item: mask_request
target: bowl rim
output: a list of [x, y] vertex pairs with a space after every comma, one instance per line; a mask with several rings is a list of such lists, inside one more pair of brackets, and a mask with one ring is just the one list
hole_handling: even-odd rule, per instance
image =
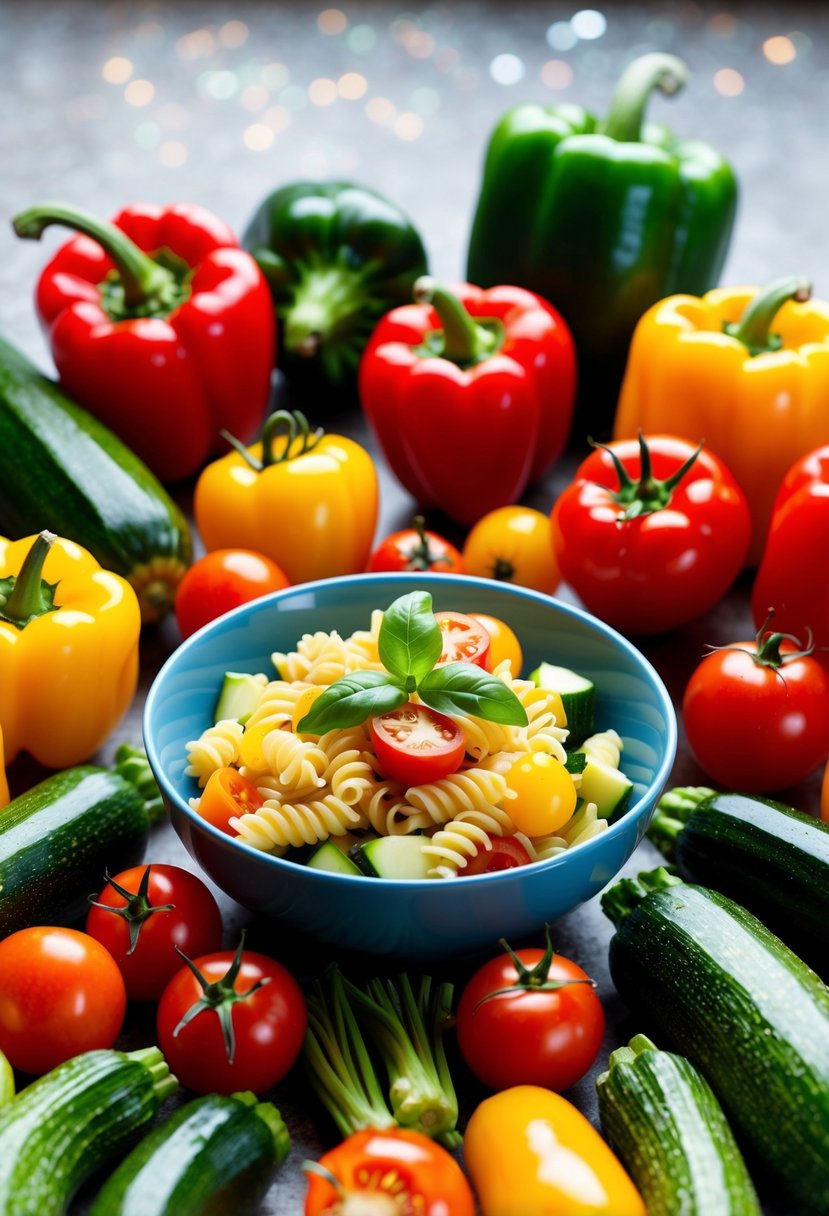
[[[402, 571], [398, 572], [363, 572], [296, 584], [240, 605], [208, 623], [182, 641], [156, 673], [146, 698], [142, 719], [143, 744], [152, 769], [165, 797], [201, 832], [244, 856], [251, 856], [274, 868], [274, 875], [288, 874], [318, 883], [353, 884], [364, 883], [369, 876], [343, 874], [311, 868], [249, 846], [205, 821], [175, 789], [167, 776], [150, 735], [149, 724], [160, 694], [159, 690], [169, 670], [206, 635], [224, 630], [235, 620], [275, 602], [336, 585], [398, 584], [416, 591], [424, 579], [428, 586], [480, 587], [490, 592], [498, 588], [508, 595], [553, 608], [602, 634], [643, 668], [660, 701], [667, 724], [666, 752], [649, 788], [664, 789], [675, 759], [678, 739], [676, 711], [663, 680], [646, 656], [621, 633], [583, 608], [563, 602], [546, 593], [518, 585], [465, 574]], [[573, 851], [569, 850], [527, 866], [465, 877], [462, 885], [491, 883], [517, 877], [547, 873], [567, 863]], [[649, 796], [647, 792], [602, 833], [578, 846], [578, 855], [586, 859], [604, 842], [613, 839], [642, 818]], [[382, 879], [384, 890], [422, 891], [430, 884], [438, 889], [455, 888], [457, 884], [429, 879]]]

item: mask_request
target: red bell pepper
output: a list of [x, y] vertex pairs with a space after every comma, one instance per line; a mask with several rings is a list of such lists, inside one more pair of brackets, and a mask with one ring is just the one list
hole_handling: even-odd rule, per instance
[[432, 279], [422, 278], [415, 285], [416, 304], [395, 308], [379, 322], [360, 364], [359, 386], [362, 405], [384, 455], [400, 482], [424, 506], [438, 507], [461, 525], [470, 525], [492, 509], [516, 501], [528, 483], [546, 472], [562, 451], [569, 432], [575, 391], [575, 350], [569, 330], [559, 314], [541, 298], [519, 287], [502, 286], [486, 291], [465, 284], [453, 294]]
[[240, 249], [230, 229], [212, 213], [196, 205], [180, 204], [167, 207], [143, 204], [124, 209], [109, 223], [62, 204], [45, 204], [22, 213], [12, 221], [18, 236], [37, 239], [52, 223], [69, 227], [81, 233], [60, 248], [40, 275], [35, 299], [39, 318], [51, 342], [54, 360], [66, 391], [116, 432], [162, 480], [175, 480], [195, 473], [211, 455], [226, 449], [219, 432], [226, 428], [247, 441], [254, 437], [267, 411], [276, 335], [269, 289], [252, 256]]
[[752, 592], [753, 615], [758, 627], [766, 620], [770, 610], [774, 609], [774, 628], [802, 639], [811, 631], [819, 657], [827, 658], [821, 648], [829, 647], [829, 458], [828, 444], [812, 451], [794, 463], [781, 483], [774, 505], [769, 533]]

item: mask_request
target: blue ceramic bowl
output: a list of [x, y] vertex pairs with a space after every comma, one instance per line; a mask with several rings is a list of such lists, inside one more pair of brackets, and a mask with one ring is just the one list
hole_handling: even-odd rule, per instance
[[[676, 744], [676, 717], [665, 687], [647, 660], [626, 639], [585, 613], [537, 592], [489, 580], [440, 574], [416, 576], [404, 573], [358, 575], [295, 586], [241, 607], [196, 632], [169, 658], [154, 682], [145, 707], [144, 732], [148, 755], [177, 831], [190, 853], [221, 889], [250, 910], [275, 917], [324, 942], [348, 949], [426, 959], [458, 954], [493, 945], [502, 936], [517, 940], [591, 898], [610, 882], [639, 844], [674, 760]], [[624, 740], [623, 767], [635, 786], [630, 809], [604, 833], [570, 851], [534, 865], [470, 878], [421, 881], [383, 880], [321, 872], [257, 851], [212, 827], [189, 808], [188, 798], [198, 792], [195, 781], [185, 775], [185, 745], [209, 725], [225, 670], [271, 672], [270, 652], [292, 650], [302, 633], [335, 629], [344, 634], [368, 627], [371, 611], [416, 588], [431, 592], [436, 610], [479, 611], [502, 619], [514, 629], [522, 644], [527, 672], [543, 660], [569, 667], [591, 678], [597, 686], [597, 727], [616, 729]]]

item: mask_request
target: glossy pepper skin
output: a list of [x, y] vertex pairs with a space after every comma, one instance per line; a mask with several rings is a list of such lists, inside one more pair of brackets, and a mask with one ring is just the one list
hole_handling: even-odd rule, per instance
[[10, 796], [5, 767], [5, 758], [2, 728], [0, 726], [0, 809], [9, 803]]
[[711, 147], [698, 141], [677, 139], [666, 127], [644, 122], [645, 107], [654, 89], [670, 96], [687, 83], [686, 65], [671, 55], [648, 54], [634, 61], [620, 78], [604, 121], [572, 103], [550, 107], [528, 102], [510, 109], [497, 124], [489, 144], [469, 248], [467, 276], [484, 287], [503, 282], [517, 283], [541, 295], [559, 309], [573, 332], [579, 356], [580, 398], [577, 426], [580, 434], [602, 438], [608, 435], [629, 342], [638, 318], [657, 300], [676, 291], [700, 293], [716, 284], [727, 252], [736, 209], [737, 187], [731, 168]]
[[66, 768], [91, 757], [108, 737], [131, 702], [137, 685], [140, 614], [137, 597], [128, 583], [118, 575], [102, 569], [87, 551], [70, 541], [47, 532], [12, 542], [0, 538], [0, 723], [9, 762], [23, 749], [48, 768]]
[[256, 435], [269, 406], [271, 370], [275, 352], [275, 329], [267, 285], [253, 259], [238, 244], [230, 228], [205, 208], [181, 203], [167, 208], [146, 203], [125, 208], [108, 224], [62, 204], [46, 204], [18, 215], [13, 222], [18, 236], [37, 238], [50, 223], [71, 226], [81, 234], [62, 246], [41, 273], [36, 293], [36, 307], [65, 390], [112, 429], [162, 480], [173, 481], [196, 473], [210, 456], [224, 450], [219, 431], [227, 427], [247, 441]]
[[483, 1101], [473, 1113], [464, 1135], [464, 1159], [484, 1216], [646, 1216], [645, 1205], [618, 1159], [583, 1115], [563, 1097], [546, 1089], [528, 1085], [507, 1089]]
[[415, 296], [423, 301], [393, 310], [377, 325], [360, 366], [360, 397], [367, 418], [385, 456], [402, 485], [425, 507], [438, 507], [461, 525], [471, 525], [492, 509], [516, 501], [528, 483], [542, 476], [561, 453], [569, 432], [575, 392], [575, 353], [570, 333], [558, 313], [542, 299], [520, 288], [502, 286], [486, 291], [464, 284], [450, 291], [427, 277], [415, 284]]
[[419, 235], [405, 214], [386, 198], [366, 187], [344, 181], [320, 182], [301, 181], [276, 190], [261, 203], [244, 232], [242, 243], [258, 262], [270, 288], [281, 335], [280, 365], [298, 394], [314, 394], [314, 410], [320, 409], [320, 393], [337, 401], [354, 399], [359, 359], [376, 323], [387, 310], [410, 299], [413, 282], [426, 271], [426, 255]]
[[234, 443], [234, 451], [205, 467], [195, 487], [194, 510], [197, 527], [208, 551], [230, 548], [248, 548], [273, 559], [293, 584], [364, 571], [370, 553], [377, 520], [378, 486], [375, 467], [367, 451], [348, 437], [326, 433], [320, 428], [312, 433], [302, 413], [278, 411], [264, 424], [262, 441], [247, 449]]
[[755, 623], [760, 629], [773, 608], [775, 629], [802, 638], [812, 635], [816, 648], [815, 657], [829, 661], [825, 648], [829, 647], [829, 562], [825, 559], [829, 551], [829, 444], [809, 453], [791, 467], [780, 486], [775, 502], [767, 540], [752, 592], [752, 606]]

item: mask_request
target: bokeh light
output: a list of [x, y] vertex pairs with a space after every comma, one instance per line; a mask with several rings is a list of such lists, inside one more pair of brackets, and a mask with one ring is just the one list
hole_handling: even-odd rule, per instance
[[364, 96], [368, 87], [368, 83], [366, 79], [362, 74], [354, 72], [349, 72], [342, 75], [337, 82], [337, 90], [340, 96], [347, 100], [357, 100]]
[[597, 10], [588, 9], [577, 12], [570, 21], [571, 29], [577, 38], [584, 40], [594, 40], [603, 36], [607, 28], [607, 21], [603, 13]]
[[130, 82], [126, 87], [124, 93], [124, 99], [130, 106], [141, 107], [150, 104], [155, 96], [155, 87], [150, 81], [142, 79], [137, 79]]
[[394, 126], [394, 132], [401, 140], [410, 141], [418, 139], [422, 135], [424, 127], [422, 118], [417, 114], [408, 111], [400, 114], [395, 121]]
[[508, 86], [516, 84], [523, 79], [525, 72], [524, 64], [520, 57], [511, 53], [502, 53], [493, 58], [489, 66], [490, 75], [497, 84]]
[[337, 100], [338, 92], [337, 84], [333, 80], [326, 78], [317, 78], [308, 85], [308, 97], [313, 105], [324, 107], [330, 105]]
[[796, 58], [797, 52], [796, 46], [790, 37], [782, 35], [770, 37], [763, 42], [763, 54], [770, 63], [777, 65], [785, 65], [792, 62]]
[[188, 153], [186, 145], [180, 141], [174, 140], [169, 140], [162, 143], [158, 150], [158, 159], [165, 166], [169, 168], [175, 168], [183, 166], [187, 159]]
[[107, 83], [114, 84], [121, 84], [127, 82], [131, 77], [133, 70], [133, 64], [129, 59], [122, 57], [112, 57], [105, 62], [102, 68], [102, 74], [103, 78]]
[[731, 68], [724, 68], [719, 70], [714, 74], [713, 81], [716, 91], [725, 97], [736, 97], [744, 91], [745, 81], [740, 72]]
[[274, 140], [275, 134], [273, 129], [264, 123], [253, 123], [246, 128], [243, 135], [243, 141], [246, 147], [253, 151], [264, 151], [270, 147]]
[[317, 19], [317, 26], [320, 32], [325, 35], [338, 35], [344, 31], [347, 25], [347, 19], [345, 14], [341, 10], [335, 9], [327, 9], [320, 13]]
[[568, 63], [562, 60], [555, 59], [545, 62], [541, 70], [541, 80], [549, 88], [555, 90], [565, 89], [572, 83], [574, 76], [573, 70]]

